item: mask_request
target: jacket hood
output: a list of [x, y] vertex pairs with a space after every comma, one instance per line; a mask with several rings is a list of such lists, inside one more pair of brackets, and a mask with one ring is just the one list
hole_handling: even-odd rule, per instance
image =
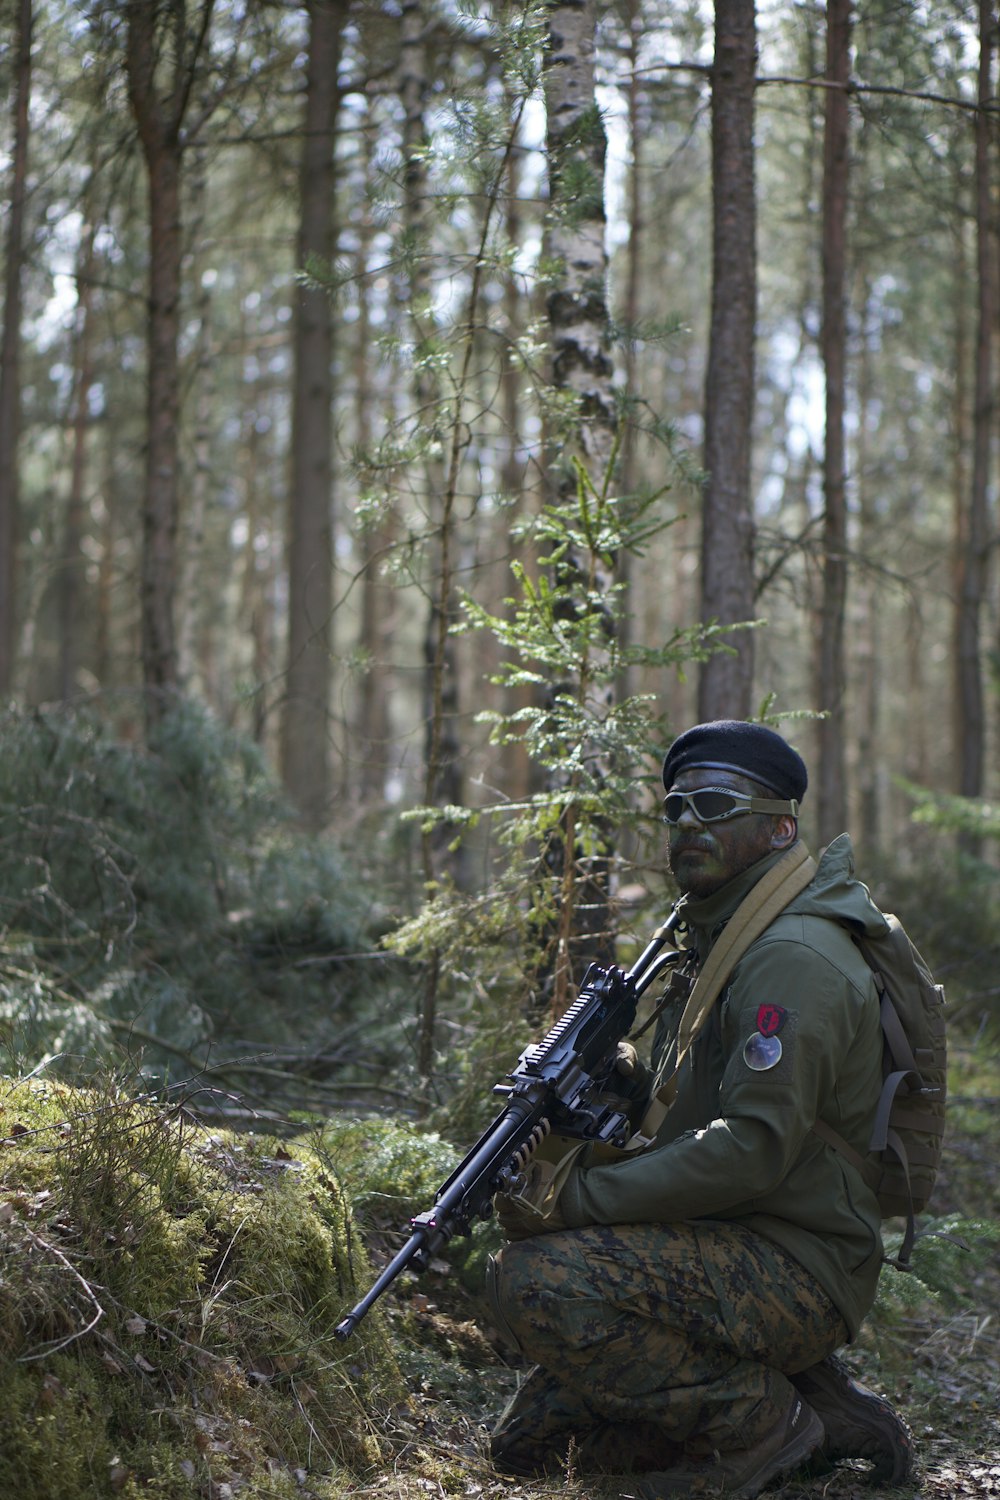
[[870, 937], [876, 937], [888, 931], [888, 924], [884, 915], [874, 902], [866, 885], [856, 878], [852, 843], [849, 834], [843, 833], [830, 843], [819, 858], [817, 872], [809, 886], [789, 904], [788, 910], [797, 914], [812, 915], [850, 923], [860, 932]]

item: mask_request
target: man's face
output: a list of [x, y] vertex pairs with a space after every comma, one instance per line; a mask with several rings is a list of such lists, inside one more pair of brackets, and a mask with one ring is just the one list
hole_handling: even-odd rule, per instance
[[[685, 805], [678, 824], [668, 825], [669, 865], [680, 891], [699, 899], [712, 894], [772, 851], [775, 818], [764, 814], [740, 814], [731, 818], [706, 824], [699, 821], [690, 805]], [[721, 787], [761, 795], [754, 783], [731, 772], [694, 768], [680, 773], [670, 787], [671, 791], [689, 792], [705, 787]]]

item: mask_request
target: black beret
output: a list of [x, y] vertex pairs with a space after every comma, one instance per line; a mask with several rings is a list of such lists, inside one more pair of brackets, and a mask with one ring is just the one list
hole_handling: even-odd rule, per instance
[[694, 768], [729, 771], [752, 779], [782, 798], [801, 801], [807, 787], [808, 773], [803, 760], [782, 736], [764, 725], [742, 721], [718, 720], [694, 726], [679, 736], [670, 747], [664, 761], [662, 775], [665, 788], [669, 790], [677, 776], [683, 771]]

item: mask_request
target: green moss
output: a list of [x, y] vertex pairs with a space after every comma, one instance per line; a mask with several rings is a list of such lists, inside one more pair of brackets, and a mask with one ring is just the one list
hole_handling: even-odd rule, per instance
[[0, 1429], [0, 1493], [32, 1495], [33, 1500], [71, 1500], [72, 1496], [111, 1494], [109, 1473], [114, 1455], [101, 1414], [102, 1393], [93, 1372], [79, 1360], [55, 1356], [44, 1369], [38, 1364], [7, 1365], [0, 1381], [0, 1397], [5, 1417]]
[[223, 1482], [274, 1495], [301, 1493], [293, 1469], [331, 1475], [357, 1473], [379, 1460], [385, 1414], [403, 1398], [399, 1371], [378, 1316], [347, 1346], [334, 1339], [334, 1326], [370, 1275], [345, 1200], [327, 1165], [304, 1144], [197, 1130], [178, 1112], [130, 1099], [116, 1089], [80, 1091], [9, 1080], [2, 1096], [6, 1139], [0, 1165], [0, 1397], [6, 1417], [0, 1437], [0, 1494], [30, 1493], [35, 1498], [140, 1494], [188, 1500]]

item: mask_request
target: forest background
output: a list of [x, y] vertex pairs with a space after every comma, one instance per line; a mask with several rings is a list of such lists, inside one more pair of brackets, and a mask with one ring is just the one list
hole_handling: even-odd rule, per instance
[[[659, 759], [671, 736], [698, 718], [754, 715], [781, 726], [811, 765], [802, 829], [816, 847], [848, 827], [877, 900], [901, 913], [950, 990], [956, 1106], [941, 1212], [987, 1228], [998, 1214], [987, 1132], [995, 1098], [1000, 591], [997, 566], [998, 16], [988, 0], [556, 4], [7, 2], [1, 37], [4, 304], [0, 369], [0, 998], [10, 1089], [95, 1088], [113, 1115], [134, 1098], [224, 1132], [313, 1130], [367, 1226], [403, 1221], [491, 1113], [490, 1090], [540, 1024], [565, 1009], [590, 959], [629, 961], [671, 898], [657, 819]], [[954, 1318], [979, 1358], [995, 1287], [989, 1254], [974, 1272], [928, 1276], [966, 1299]], [[459, 1382], [441, 1371], [479, 1337], [429, 1330], [411, 1308], [399, 1339], [447, 1353], [420, 1388], [454, 1402]], [[101, 1302], [87, 1264], [60, 1240], [65, 1196], [53, 1195], [31, 1232]], [[26, 1359], [68, 1338], [18, 1312]], [[149, 1468], [133, 1455], [115, 1492]], [[995, 1430], [971, 1442], [996, 1461]], [[78, 1216], [112, 1212], [100, 1193]]]

